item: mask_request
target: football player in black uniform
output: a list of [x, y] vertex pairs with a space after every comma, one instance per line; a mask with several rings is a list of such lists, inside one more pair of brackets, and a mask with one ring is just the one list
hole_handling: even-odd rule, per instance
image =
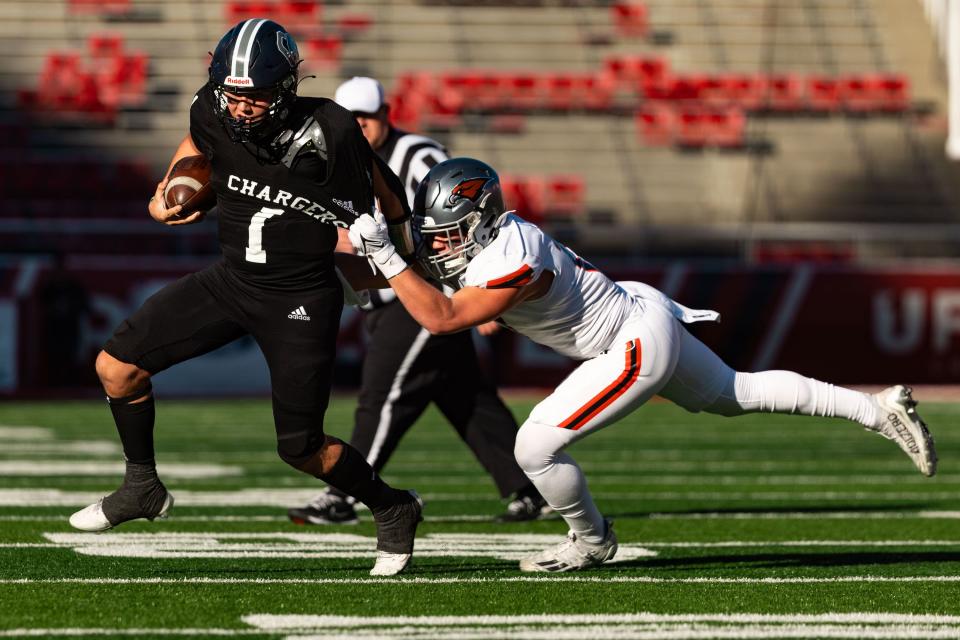
[[[299, 55], [293, 37], [279, 25], [267, 19], [250, 19], [236, 25], [223, 36], [212, 57], [208, 81], [197, 94], [191, 106], [189, 132], [175, 152], [170, 166], [183, 156], [202, 154], [211, 161], [213, 187], [218, 199], [218, 228], [222, 259], [205, 270], [184, 277], [161, 290], [118, 327], [97, 358], [96, 367], [117, 426], [128, 466], [121, 488], [70, 517], [72, 526], [87, 531], [103, 531], [131, 519], [164, 517], [174, 501], [156, 474], [153, 443], [154, 407], [150, 376], [190, 358], [204, 354], [248, 334], [254, 337], [264, 354], [271, 374], [273, 410], [280, 457], [296, 469], [317, 477], [370, 507], [377, 525], [378, 557], [371, 575], [392, 575], [406, 568], [422, 508], [416, 493], [388, 487], [355, 449], [323, 432], [323, 418], [328, 403], [344, 289], [333, 260], [339, 227], [345, 227], [362, 212], [373, 212], [375, 196], [399, 241], [413, 251], [408, 210], [399, 181], [371, 150], [352, 115], [330, 99], [297, 97]], [[162, 181], [148, 206], [152, 218], [169, 225], [196, 223], [204, 216], [200, 212], [179, 218], [181, 207], [165, 208]]]

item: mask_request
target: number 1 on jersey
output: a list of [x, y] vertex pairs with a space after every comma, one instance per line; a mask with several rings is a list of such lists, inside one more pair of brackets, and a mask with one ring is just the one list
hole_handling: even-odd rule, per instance
[[248, 245], [246, 248], [246, 260], [251, 262], [264, 264], [267, 260], [267, 255], [262, 245], [262, 234], [264, 225], [267, 219], [276, 216], [281, 215], [286, 211], [283, 209], [278, 209], [264, 207], [252, 216], [248, 232]]

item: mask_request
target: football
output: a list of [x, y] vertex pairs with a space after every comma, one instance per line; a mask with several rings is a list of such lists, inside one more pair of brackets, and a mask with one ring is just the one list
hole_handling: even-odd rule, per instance
[[168, 180], [163, 193], [164, 202], [167, 208], [171, 208], [177, 205], [184, 205], [178, 217], [185, 217], [197, 211], [206, 211], [216, 205], [216, 196], [210, 183], [211, 171], [209, 162], [203, 154], [183, 157], [174, 164], [169, 173]]

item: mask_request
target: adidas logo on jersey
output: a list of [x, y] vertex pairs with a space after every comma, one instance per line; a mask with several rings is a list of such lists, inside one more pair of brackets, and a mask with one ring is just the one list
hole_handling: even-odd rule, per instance
[[348, 201], [341, 200], [336, 198], [332, 198], [333, 202], [340, 206], [344, 209], [352, 213], [356, 213], [352, 200]]
[[310, 317], [303, 306], [301, 306], [287, 314], [289, 319], [306, 321], [310, 321]]

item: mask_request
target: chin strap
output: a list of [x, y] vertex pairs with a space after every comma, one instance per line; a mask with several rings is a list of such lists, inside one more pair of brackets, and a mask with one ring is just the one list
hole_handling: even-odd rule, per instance
[[413, 256], [416, 250], [416, 244], [414, 240], [412, 221], [412, 214], [406, 213], [401, 219], [387, 221], [388, 236], [399, 254], [404, 257]]

